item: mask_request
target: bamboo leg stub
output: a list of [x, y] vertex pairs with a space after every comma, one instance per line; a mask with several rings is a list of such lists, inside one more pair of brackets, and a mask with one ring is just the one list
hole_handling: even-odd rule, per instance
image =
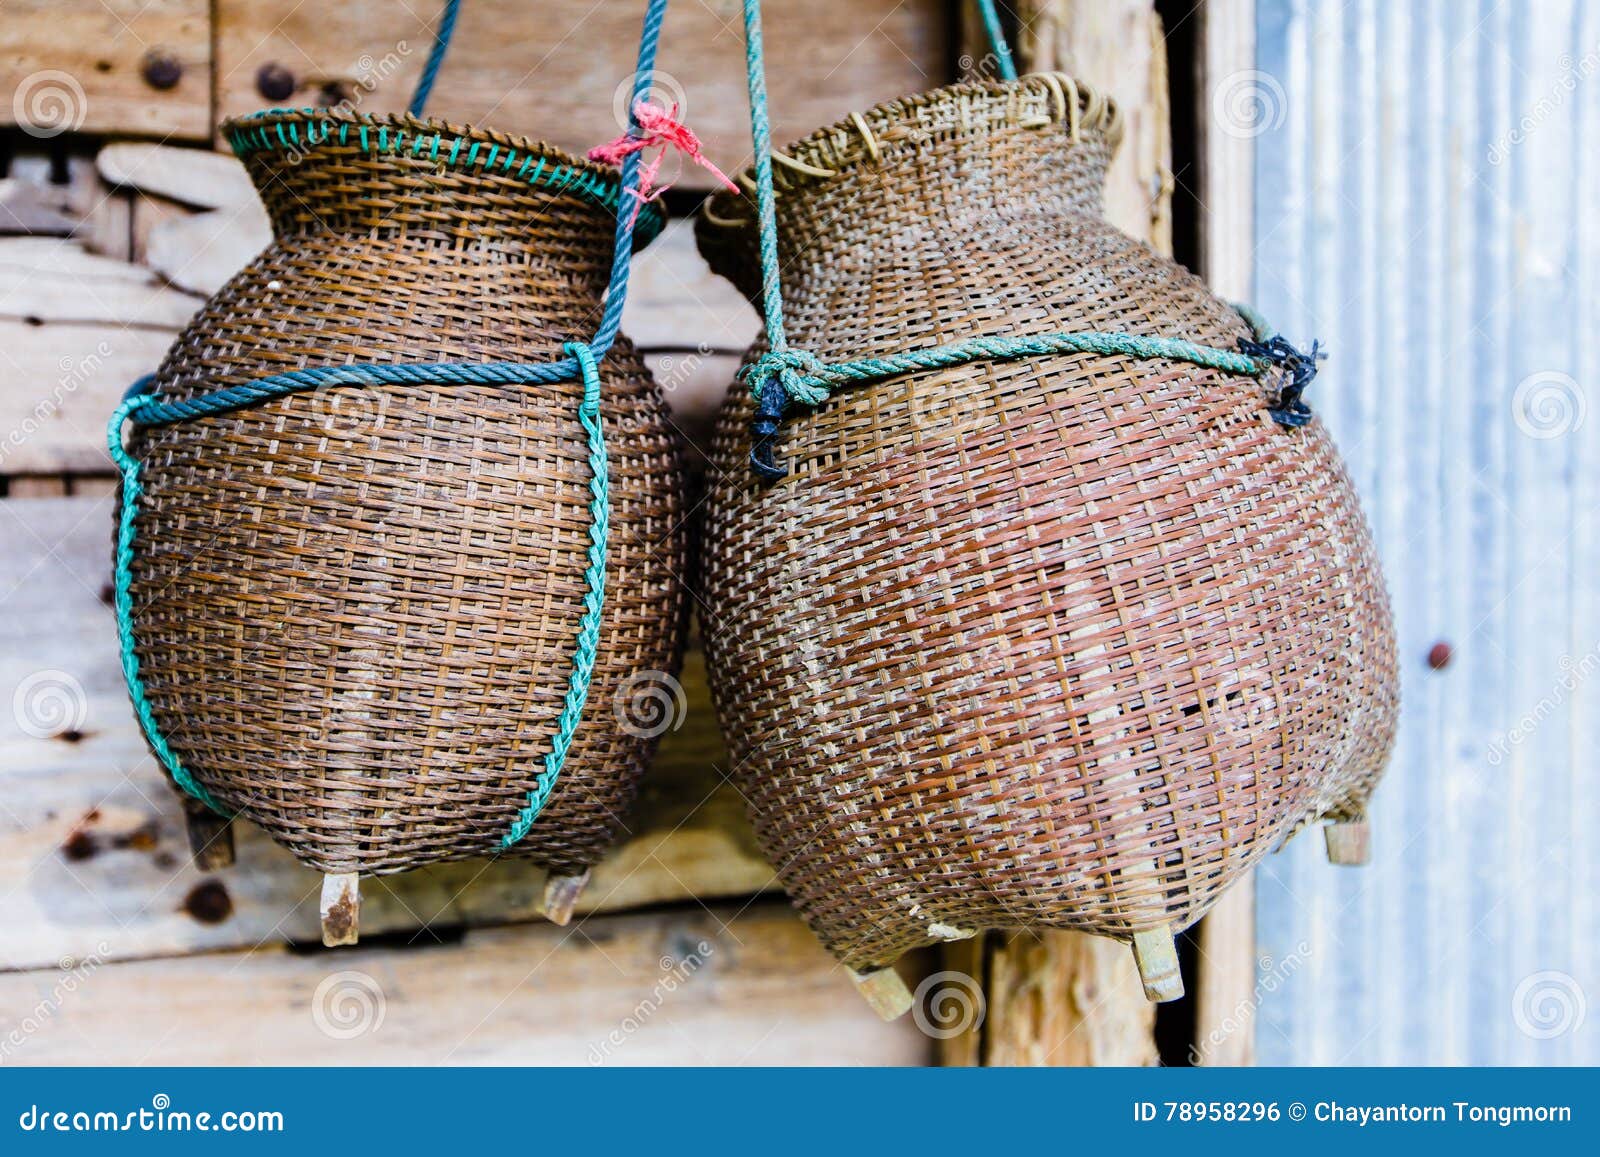
[[359, 923], [360, 903], [359, 876], [355, 873], [332, 873], [324, 875], [321, 893], [320, 908], [323, 945], [333, 947], [357, 944], [359, 937]]
[[1167, 1002], [1181, 998], [1185, 992], [1173, 932], [1169, 926], [1162, 927], [1135, 933], [1132, 938], [1132, 948], [1146, 998], [1153, 1002]]
[[543, 895], [542, 908], [544, 915], [553, 923], [564, 927], [570, 922], [577, 902], [591, 877], [588, 869], [577, 875], [551, 875], [546, 882]]
[[865, 973], [851, 971], [850, 975], [859, 992], [878, 1016], [885, 1021], [892, 1021], [909, 1011], [914, 1001], [913, 995], [897, 972], [890, 966]]
[[1328, 861], [1337, 865], [1361, 866], [1369, 862], [1371, 850], [1370, 825], [1366, 819], [1330, 823], [1323, 827]]
[[233, 866], [235, 859], [232, 819], [219, 815], [206, 805], [188, 796], [184, 801], [184, 809], [187, 838], [195, 867], [201, 871], [212, 871]]

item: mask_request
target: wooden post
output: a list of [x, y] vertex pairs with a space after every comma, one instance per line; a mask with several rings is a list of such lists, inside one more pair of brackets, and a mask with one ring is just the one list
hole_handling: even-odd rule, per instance
[[885, 1021], [895, 1020], [911, 1009], [913, 1001], [912, 994], [902, 979], [892, 966], [865, 973], [850, 972], [851, 977], [858, 990], [873, 1010]]
[[1330, 863], [1337, 865], [1362, 866], [1370, 861], [1370, 825], [1364, 818], [1359, 820], [1350, 820], [1331, 823], [1323, 827], [1327, 856]]
[[235, 851], [231, 819], [219, 815], [201, 801], [185, 795], [183, 805], [188, 842], [195, 866], [201, 871], [214, 871], [232, 866], [235, 861]]
[[541, 906], [544, 915], [553, 923], [564, 927], [570, 922], [577, 902], [590, 879], [589, 869], [575, 875], [550, 875], [546, 882]]
[[359, 937], [360, 894], [358, 873], [331, 873], [324, 876], [321, 892], [320, 909], [323, 942], [326, 947], [333, 947], [357, 944]]

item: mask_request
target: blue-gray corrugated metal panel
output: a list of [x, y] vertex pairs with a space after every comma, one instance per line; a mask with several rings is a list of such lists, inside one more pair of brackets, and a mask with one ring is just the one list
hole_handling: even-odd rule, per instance
[[[1260, 953], [1278, 970], [1256, 1018], [1262, 1063], [1600, 1063], [1595, 906], [1600, 734], [1600, 316], [1600, 3], [1341, 2], [1258, 0], [1258, 125], [1255, 300], [1288, 336], [1323, 338], [1333, 355], [1308, 396], [1339, 440], [1372, 521], [1395, 605], [1405, 701], [1398, 749], [1373, 808], [1374, 860], [1365, 870], [1328, 866], [1314, 831], [1270, 859], [1259, 880]], [[1455, 648], [1449, 668], [1431, 672], [1424, 657], [1439, 639]]]

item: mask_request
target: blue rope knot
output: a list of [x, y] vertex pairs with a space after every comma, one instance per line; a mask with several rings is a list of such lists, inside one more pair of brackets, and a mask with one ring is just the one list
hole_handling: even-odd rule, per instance
[[1315, 378], [1318, 371], [1317, 362], [1328, 356], [1317, 341], [1313, 341], [1309, 351], [1302, 352], [1278, 334], [1260, 340], [1238, 339], [1239, 352], [1262, 362], [1262, 375], [1275, 368], [1281, 371], [1278, 378], [1278, 399], [1268, 410], [1269, 415], [1284, 428], [1301, 428], [1308, 424], [1313, 416], [1310, 408], [1302, 399], [1303, 392]]
[[767, 352], [742, 371], [741, 375], [758, 401], [757, 411], [751, 422], [752, 447], [750, 457], [752, 467], [760, 477], [768, 481], [780, 480], [788, 471], [775, 460], [774, 448], [784, 415], [791, 400], [809, 406], [819, 405], [830, 397], [831, 389], [827, 384], [817, 380], [826, 374], [826, 368], [817, 356], [807, 351], [786, 348]]

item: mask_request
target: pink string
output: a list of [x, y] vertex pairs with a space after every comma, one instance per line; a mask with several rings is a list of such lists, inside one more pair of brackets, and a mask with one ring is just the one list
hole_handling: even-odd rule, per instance
[[631, 192], [638, 202], [634, 211], [635, 218], [644, 204], [657, 200], [667, 187], [655, 188], [655, 182], [668, 149], [676, 149], [712, 174], [725, 188], [737, 193], [739, 188], [703, 154], [701, 142], [691, 129], [677, 118], [678, 104], [664, 107], [642, 97], [634, 106], [635, 128], [612, 141], [589, 150], [588, 159], [619, 167], [625, 157], [649, 148], [660, 147], [662, 151], [642, 166], [638, 190]]

